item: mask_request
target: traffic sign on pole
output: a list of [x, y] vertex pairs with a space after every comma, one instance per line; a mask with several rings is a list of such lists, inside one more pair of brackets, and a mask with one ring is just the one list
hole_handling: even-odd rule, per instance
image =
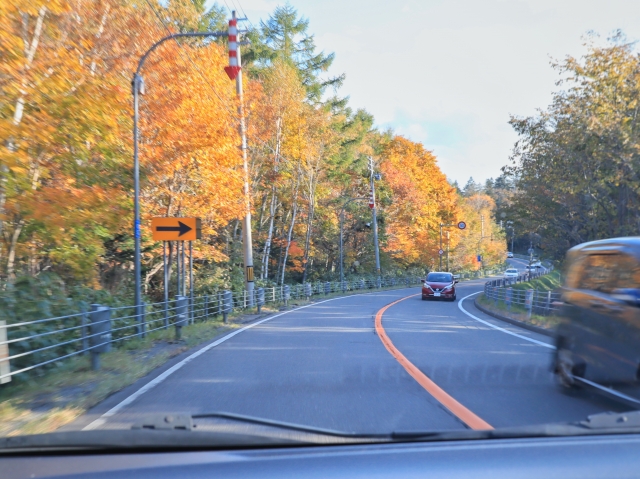
[[153, 217], [151, 224], [152, 232], [154, 241], [191, 241], [201, 238], [201, 220], [198, 218]]
[[444, 250], [443, 249], [439, 249], [438, 253], [439, 255], [443, 255], [444, 254]]
[[466, 227], [466, 223], [462, 221], [458, 223], [457, 226], [460, 229], [465, 229]]

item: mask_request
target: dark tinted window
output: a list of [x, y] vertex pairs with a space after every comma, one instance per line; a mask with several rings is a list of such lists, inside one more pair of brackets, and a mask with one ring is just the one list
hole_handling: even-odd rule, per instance
[[427, 277], [427, 281], [434, 282], [452, 282], [453, 280], [452, 276], [451, 274], [439, 273], [429, 273]]

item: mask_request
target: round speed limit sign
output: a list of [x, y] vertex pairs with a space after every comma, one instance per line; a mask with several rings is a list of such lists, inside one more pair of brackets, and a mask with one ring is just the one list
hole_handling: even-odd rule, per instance
[[460, 230], [461, 228], [461, 230], [466, 228], [466, 223], [461, 221], [457, 225]]

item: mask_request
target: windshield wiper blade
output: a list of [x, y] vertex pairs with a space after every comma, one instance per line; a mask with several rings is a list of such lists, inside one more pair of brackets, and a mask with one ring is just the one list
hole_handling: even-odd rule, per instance
[[362, 439], [363, 438], [369, 439], [378, 438], [382, 439], [391, 437], [389, 434], [378, 434], [356, 433], [340, 431], [310, 426], [303, 425], [276, 420], [267, 419], [246, 415], [223, 412], [216, 412], [212, 413], [196, 414], [191, 416], [192, 420], [203, 419], [221, 419], [244, 423], [279, 428], [299, 432], [344, 438]]

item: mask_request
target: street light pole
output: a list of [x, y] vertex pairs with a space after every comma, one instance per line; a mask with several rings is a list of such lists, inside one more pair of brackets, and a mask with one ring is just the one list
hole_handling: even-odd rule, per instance
[[132, 80], [132, 88], [134, 108], [133, 129], [133, 137], [134, 163], [133, 167], [134, 185], [134, 268], [135, 290], [134, 295], [136, 320], [140, 323], [141, 317], [141, 267], [140, 250], [141, 230], [140, 212], [139, 163], [139, 94], [145, 95], [145, 91], [144, 82], [140, 73], [145, 62], [150, 53], [163, 43], [169, 40], [182, 37], [218, 37], [227, 36], [228, 32], [191, 32], [189, 33], [178, 33], [169, 35], [154, 43], [140, 59]]
[[370, 197], [371, 204], [373, 227], [374, 241], [375, 253], [376, 269], [376, 273], [379, 280], [381, 271], [379, 251], [378, 232], [377, 219], [375, 197], [374, 177], [378, 175], [374, 175], [374, 165], [373, 158], [369, 156], [370, 178], [371, 199]]

